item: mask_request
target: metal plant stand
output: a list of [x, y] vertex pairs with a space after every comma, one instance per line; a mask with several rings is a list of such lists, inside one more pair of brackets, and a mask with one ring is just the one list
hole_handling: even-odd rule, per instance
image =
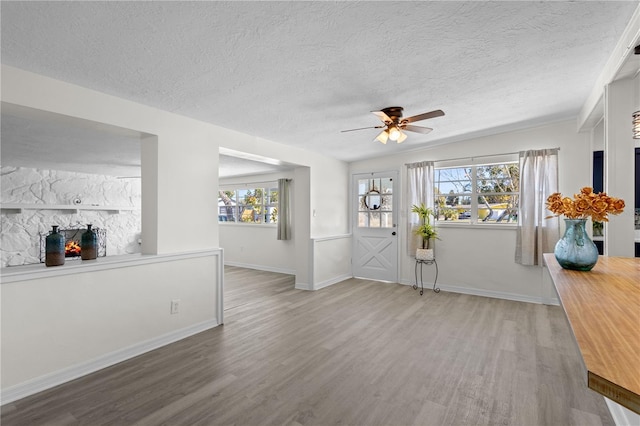
[[420, 295], [422, 296], [424, 291], [423, 274], [423, 265], [435, 265], [435, 276], [433, 286], [433, 291], [439, 294], [440, 290], [436, 285], [438, 274], [438, 266], [436, 260], [432, 259], [433, 260], [416, 260], [415, 267], [415, 284], [412, 286], [415, 291], [418, 287], [418, 264], [420, 267]]

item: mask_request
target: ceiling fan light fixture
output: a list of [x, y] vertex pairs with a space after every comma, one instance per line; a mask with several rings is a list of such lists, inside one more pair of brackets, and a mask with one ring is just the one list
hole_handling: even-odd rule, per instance
[[382, 121], [381, 125], [362, 128], [358, 128], [340, 131], [342, 132], [348, 132], [375, 128], [384, 130], [379, 133], [375, 139], [385, 145], [390, 140], [400, 143], [407, 139], [407, 135], [405, 131], [427, 134], [433, 130], [432, 128], [414, 125], [410, 123], [443, 116], [446, 114], [441, 110], [436, 110], [404, 118], [402, 113], [403, 107], [388, 107], [378, 111], [370, 111], [374, 114]]
[[383, 144], [386, 144], [388, 139], [389, 139], [389, 135], [387, 130], [383, 130], [375, 139], [377, 140]]
[[394, 125], [392, 126], [390, 126], [388, 131], [389, 133], [389, 139], [393, 141], [399, 141], [397, 140], [401, 137], [402, 133], [398, 127]]

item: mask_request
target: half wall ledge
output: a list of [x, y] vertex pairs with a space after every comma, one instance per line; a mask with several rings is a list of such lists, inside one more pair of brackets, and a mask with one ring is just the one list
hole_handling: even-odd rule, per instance
[[43, 263], [8, 267], [0, 269], [0, 284], [6, 284], [29, 280], [91, 272], [112, 269], [122, 268], [141, 265], [210, 256], [220, 256], [222, 259], [222, 248], [208, 250], [154, 255], [133, 254], [127, 255], [109, 256], [91, 260], [67, 260], [63, 266], [47, 267]]

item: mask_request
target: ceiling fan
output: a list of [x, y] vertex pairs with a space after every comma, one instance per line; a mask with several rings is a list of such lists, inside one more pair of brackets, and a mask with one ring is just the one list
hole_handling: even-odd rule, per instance
[[388, 107], [378, 111], [371, 111], [385, 124], [377, 126], [345, 130], [341, 132], [347, 132], [375, 128], [384, 129], [375, 139], [384, 144], [389, 140], [396, 141], [399, 143], [403, 142], [408, 136], [402, 131], [408, 131], [426, 134], [432, 131], [432, 128], [412, 125], [410, 123], [437, 117], [445, 115], [442, 110], [436, 110], [405, 118], [402, 117], [403, 111], [403, 107]]

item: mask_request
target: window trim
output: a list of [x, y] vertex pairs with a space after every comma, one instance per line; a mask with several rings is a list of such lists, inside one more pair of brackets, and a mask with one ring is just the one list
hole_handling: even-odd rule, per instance
[[446, 228], [450, 228], [461, 229], [465, 228], [470, 229], [510, 229], [515, 230], [517, 227], [517, 223], [513, 222], [509, 223], [498, 224], [490, 222], [491, 223], [474, 223], [458, 221], [440, 221], [436, 222], [436, 227]]
[[[478, 221], [478, 209], [479, 205], [477, 198], [482, 194], [477, 192], [477, 168], [480, 167], [501, 164], [517, 164], [519, 168], [519, 158], [517, 154], [505, 154], [501, 155], [485, 156], [475, 158], [445, 160], [434, 162], [434, 175], [439, 169], [460, 168], [471, 168], [471, 191], [468, 193], [455, 193], [456, 196], [468, 196], [472, 200], [469, 208], [470, 216], [469, 221], [461, 221], [453, 220], [449, 221], [435, 219], [435, 225], [438, 226], [456, 228], [473, 228], [478, 229], [478, 227], [486, 229], [513, 229], [517, 228], [517, 222], [507, 222], [499, 224], [492, 222], [488, 222]], [[502, 194], [520, 197], [521, 193], [519, 192], [509, 192]], [[434, 206], [437, 198], [446, 194], [436, 194], [434, 190]], [[434, 177], [434, 185], [439, 181]]]
[[[234, 212], [239, 214], [238, 205], [247, 206], [238, 202], [237, 191], [248, 190], [255, 191], [255, 189], [263, 189], [262, 207], [266, 212], [269, 207], [277, 207], [277, 203], [275, 204], [266, 202], [271, 189], [278, 191], [278, 181], [267, 181], [265, 182], [258, 182], [251, 184], [237, 184], [219, 185], [218, 191], [235, 191], [235, 201]], [[254, 227], [258, 226], [270, 228], [277, 228], [277, 222], [244, 222], [240, 220], [236, 221], [220, 221], [219, 219], [221, 206], [217, 206], [218, 225], [250, 226]]]
[[238, 222], [232, 222], [224, 221], [220, 222], [219, 220], [218, 224], [219, 226], [230, 227], [239, 226], [243, 227], [245, 226], [249, 226], [253, 228], [260, 228], [260, 227], [264, 228], [273, 229], [277, 228], [277, 223], [260, 223]]

